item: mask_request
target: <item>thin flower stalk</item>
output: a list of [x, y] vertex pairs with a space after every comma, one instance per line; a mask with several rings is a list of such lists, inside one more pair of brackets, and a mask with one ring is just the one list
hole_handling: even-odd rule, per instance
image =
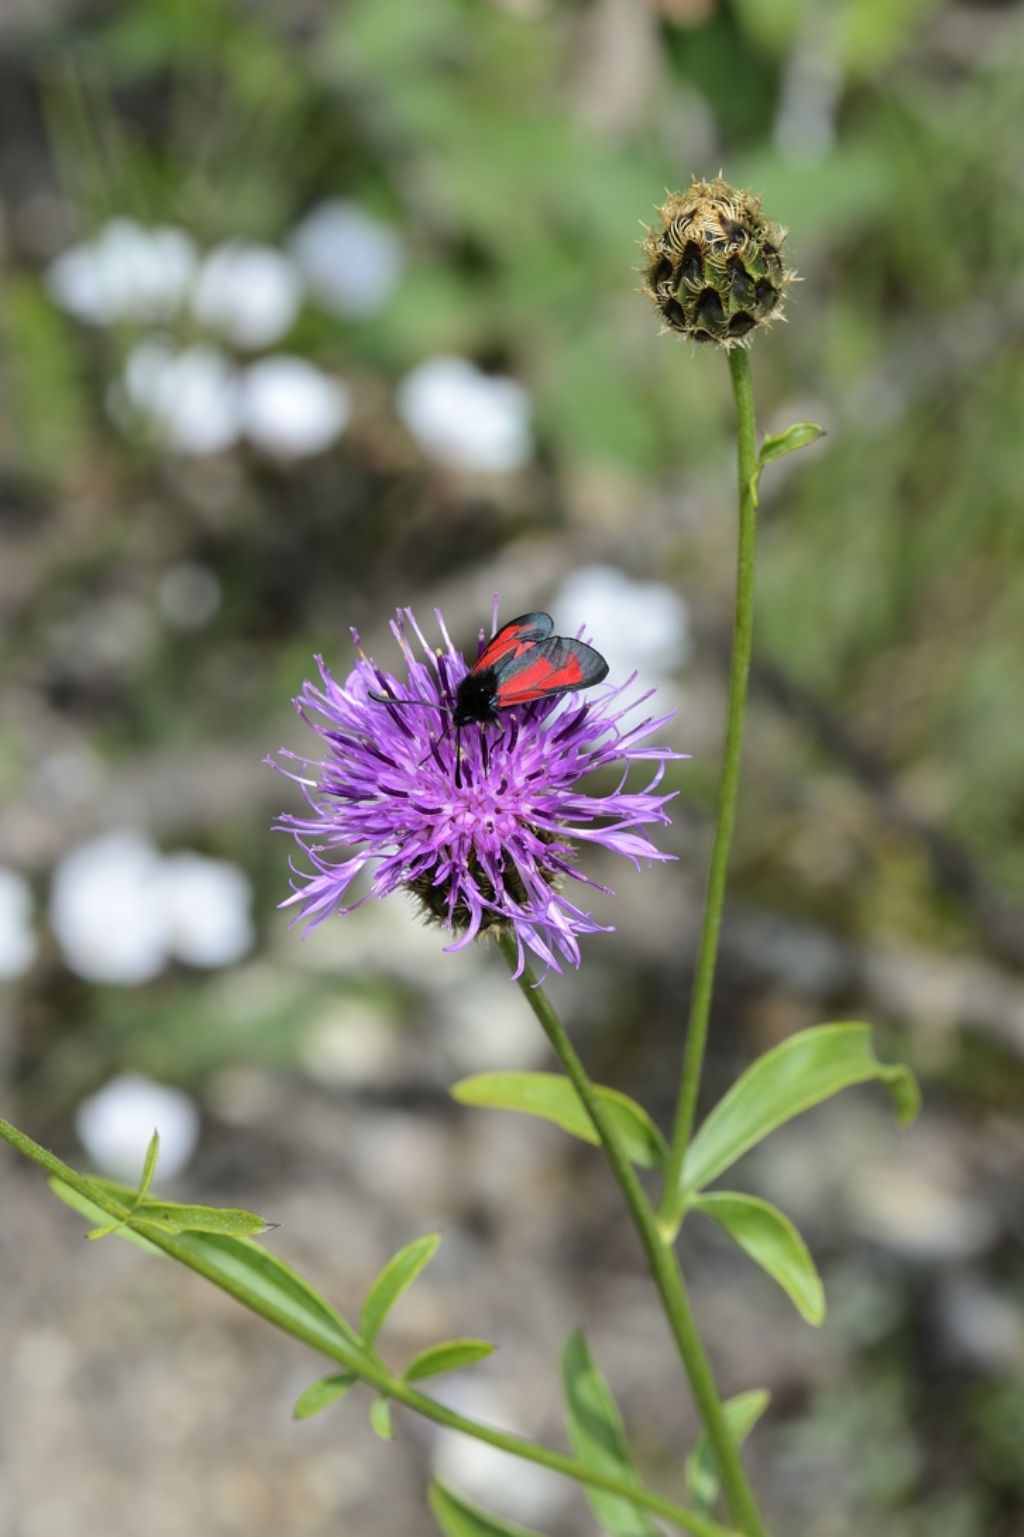
[[747, 693], [753, 638], [758, 465], [756, 419], [748, 351], [736, 347], [727, 352], [738, 423], [739, 525], [735, 608], [725, 741], [717, 798], [715, 830], [701, 937], [692, 992], [675, 1119], [658, 1220], [667, 1237], [674, 1237], [682, 1217], [682, 1169], [693, 1128], [705, 1052], [728, 872], [738, 799]]
[[[521, 989], [587, 1111], [640, 1238], [667, 1321], [717, 1461], [730, 1510], [745, 1537], [768, 1537], [757, 1504], [727, 1423], [713, 1374], [698, 1331], [682, 1273], [670, 1239], [666, 1240], [617, 1131], [547, 995], [527, 964], [518, 978]], [[514, 952], [507, 938], [498, 939], [509, 966], [514, 965]]]

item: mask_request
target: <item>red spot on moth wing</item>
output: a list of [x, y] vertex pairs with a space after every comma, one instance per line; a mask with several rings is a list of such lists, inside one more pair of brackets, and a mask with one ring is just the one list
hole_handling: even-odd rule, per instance
[[547, 613], [535, 612], [519, 616], [502, 627], [486, 646], [471, 668], [472, 672], [482, 671], [531, 649], [535, 644], [549, 636], [553, 627], [553, 621]]
[[607, 676], [609, 668], [605, 658], [591, 646], [575, 638], [565, 638], [562, 643], [571, 654], [574, 662], [580, 669], [580, 681], [576, 686], [583, 688], [594, 685], [604, 680]]
[[584, 688], [601, 680], [607, 674], [607, 665], [598, 652], [580, 642], [564, 637], [551, 637], [521, 656], [510, 657], [499, 670], [496, 690], [499, 707], [504, 708], [554, 694]]
[[564, 677], [562, 669], [557, 669], [546, 659], [540, 658], [530, 662], [526, 668], [508, 680], [499, 679], [496, 690], [498, 706], [502, 708], [538, 699], [564, 690], [571, 685], [571, 680]]

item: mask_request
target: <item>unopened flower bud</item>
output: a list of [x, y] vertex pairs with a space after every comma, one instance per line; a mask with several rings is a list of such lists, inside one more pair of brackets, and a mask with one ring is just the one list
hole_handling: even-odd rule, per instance
[[783, 294], [795, 275], [786, 268], [781, 250], [786, 231], [765, 217], [759, 198], [729, 185], [720, 176], [712, 181], [695, 180], [685, 193], [672, 193], [658, 211], [662, 224], [648, 230], [642, 245], [644, 256], [643, 289], [653, 301], [668, 327], [697, 342], [713, 342], [725, 348], [746, 344], [756, 328], [780, 317]]

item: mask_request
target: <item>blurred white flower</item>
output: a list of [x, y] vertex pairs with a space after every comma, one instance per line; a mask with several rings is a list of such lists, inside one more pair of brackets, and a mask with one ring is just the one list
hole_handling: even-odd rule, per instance
[[[565, 1482], [547, 1469], [514, 1460], [490, 1446], [467, 1437], [440, 1432], [432, 1458], [433, 1473], [445, 1483], [450, 1483], [470, 1498], [499, 1508], [511, 1519], [530, 1523], [553, 1519], [566, 1503]], [[515, 1423], [506, 1404], [488, 1384], [456, 1375], [439, 1380], [435, 1396], [455, 1411], [475, 1417], [511, 1434], [523, 1434], [522, 1426]]]
[[290, 258], [272, 246], [232, 240], [213, 249], [203, 261], [192, 294], [192, 309], [197, 320], [241, 348], [258, 349], [278, 341], [291, 327], [301, 306], [302, 282], [298, 270]]
[[117, 218], [108, 223], [92, 241], [74, 246], [57, 257], [48, 268], [46, 282], [54, 301], [79, 319], [97, 326], [126, 321], [158, 321], [170, 318], [182, 305], [197, 267], [195, 246], [187, 233], [172, 227], [144, 228], [128, 218]]
[[689, 660], [691, 649], [688, 609], [684, 599], [669, 585], [659, 582], [637, 582], [614, 566], [594, 565], [580, 568], [566, 578], [554, 602], [560, 632], [574, 635], [582, 625], [609, 663], [611, 681], [619, 683], [635, 670], [643, 682], [657, 682]]
[[345, 386], [302, 358], [289, 355], [277, 355], [262, 360], [250, 366], [243, 375], [240, 403], [240, 420], [243, 431], [259, 447], [282, 458], [297, 458], [319, 453], [331, 445], [345, 429], [350, 415], [350, 398]]
[[321, 203], [300, 222], [291, 239], [291, 249], [312, 293], [325, 308], [339, 315], [359, 319], [372, 315], [387, 303], [399, 283], [404, 266], [404, 252], [395, 231], [354, 202], [336, 199]]
[[132, 409], [168, 449], [198, 458], [222, 452], [236, 441], [238, 434], [238, 373], [228, 357], [218, 349], [205, 345], [196, 345], [179, 352], [163, 339], [147, 338], [131, 349], [124, 365], [122, 380], [124, 397]]
[[242, 958], [252, 947], [254, 936], [250, 913], [252, 896], [250, 885], [244, 873], [233, 864], [188, 852], [180, 852], [166, 857], [161, 861], [160, 890], [165, 916], [167, 949], [179, 959], [196, 967], [214, 968], [231, 964]]
[[183, 1171], [193, 1155], [199, 1136], [199, 1113], [193, 1101], [183, 1092], [133, 1073], [118, 1076], [80, 1104], [75, 1116], [76, 1131], [90, 1162], [107, 1176], [134, 1185], [140, 1178], [145, 1154], [154, 1130], [159, 1132], [160, 1142], [156, 1180], [171, 1178]]
[[79, 846], [63, 859], [55, 873], [50, 900], [50, 920], [67, 965], [79, 975], [93, 982], [133, 985], [148, 981], [160, 972], [166, 961], [167, 920], [160, 892], [160, 856], [152, 844], [136, 832], [124, 829], [102, 835]]
[[530, 398], [521, 384], [509, 377], [485, 374], [466, 359], [453, 356], [439, 356], [422, 362], [407, 375], [397, 390], [398, 415], [426, 453], [442, 463], [463, 469], [505, 473], [519, 468], [531, 458], [533, 447], [530, 423]]
[[126, 828], [101, 835], [78, 847], [61, 862], [55, 874], [50, 903], [50, 920], [67, 965], [86, 980], [130, 986], [146, 982], [159, 974], [171, 956], [197, 967], [212, 968], [233, 964], [251, 949], [254, 939], [251, 917], [251, 889], [245, 874], [234, 865], [187, 851], [163, 856], [145, 836]]
[[8, 868], [0, 867], [0, 980], [12, 980], [23, 974], [33, 962], [37, 946], [31, 922], [32, 908], [32, 895], [30, 886], [24, 878]]

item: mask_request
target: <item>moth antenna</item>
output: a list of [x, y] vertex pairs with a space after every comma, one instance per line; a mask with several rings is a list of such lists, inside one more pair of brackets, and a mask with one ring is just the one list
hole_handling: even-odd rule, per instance
[[400, 707], [417, 706], [435, 709], [444, 715], [444, 708], [437, 702], [409, 699], [398, 699], [393, 696], [372, 691], [368, 691], [370, 699], [383, 704]]

